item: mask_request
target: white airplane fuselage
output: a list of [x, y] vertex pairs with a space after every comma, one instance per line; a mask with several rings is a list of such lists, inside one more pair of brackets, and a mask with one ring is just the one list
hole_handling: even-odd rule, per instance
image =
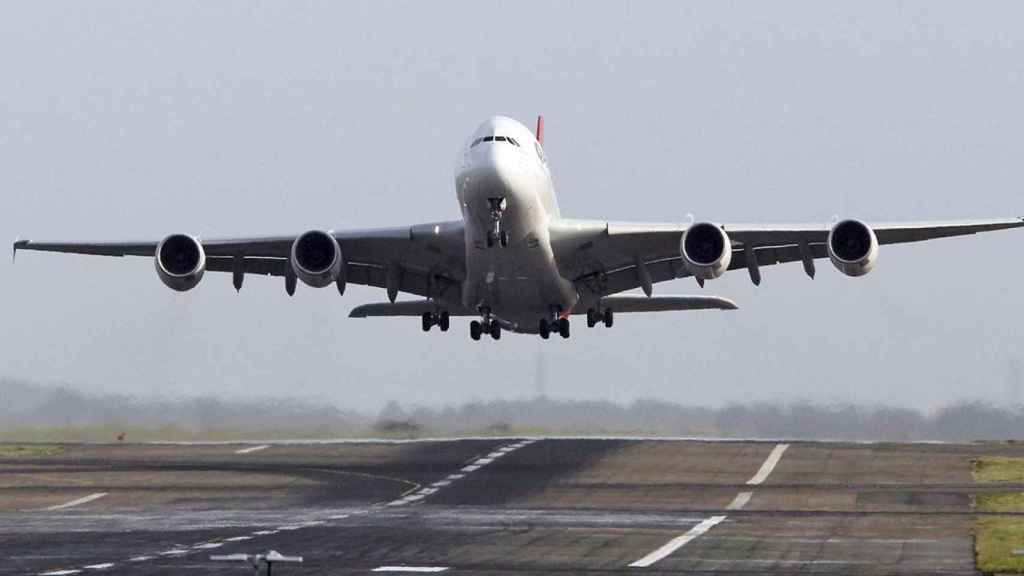
[[[465, 225], [466, 277], [462, 291], [463, 307], [487, 312], [506, 329], [522, 332], [537, 332], [540, 318], [552, 319], [569, 313], [580, 297], [572, 283], [560, 275], [549, 237], [549, 223], [560, 218], [551, 176], [543, 150], [532, 132], [518, 121], [504, 117], [494, 117], [483, 123], [466, 144], [456, 170], [456, 191]], [[500, 224], [495, 228], [495, 207], [500, 211]], [[506, 234], [507, 246], [499, 237]]]

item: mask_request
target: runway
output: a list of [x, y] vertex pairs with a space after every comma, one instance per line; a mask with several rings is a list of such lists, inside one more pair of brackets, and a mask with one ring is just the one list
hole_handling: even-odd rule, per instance
[[989, 488], [973, 483], [970, 460], [982, 455], [1023, 455], [1016, 445], [872, 444], [620, 439], [543, 439], [509, 438], [403, 442], [110, 445], [65, 445], [58, 454], [0, 458], [0, 574], [246, 574], [246, 565], [211, 562], [210, 554], [277, 552], [305, 557], [303, 563], [276, 566], [276, 574], [444, 573], [449, 574], [750, 574], [974, 574], [971, 496]]

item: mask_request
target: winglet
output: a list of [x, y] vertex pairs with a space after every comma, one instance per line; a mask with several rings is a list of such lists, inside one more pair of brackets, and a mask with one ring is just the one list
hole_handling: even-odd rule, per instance
[[28, 245], [29, 241], [27, 240], [21, 240], [19, 236], [14, 242], [12, 248], [12, 263], [14, 263], [16, 258], [17, 252], [20, 248], [24, 248]]
[[539, 115], [537, 119], [536, 132], [536, 138], [539, 144], [543, 145], [544, 141], [544, 120], [543, 115]]

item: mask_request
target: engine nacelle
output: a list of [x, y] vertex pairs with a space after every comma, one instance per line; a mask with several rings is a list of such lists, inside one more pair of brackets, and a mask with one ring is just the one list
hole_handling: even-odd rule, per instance
[[175, 291], [188, 291], [195, 287], [202, 278], [206, 268], [206, 255], [201, 243], [193, 237], [183, 234], [173, 234], [164, 238], [157, 246], [155, 257], [155, 266], [159, 277], [164, 284]]
[[292, 246], [290, 260], [295, 276], [311, 287], [322, 288], [338, 280], [342, 275], [344, 263], [341, 249], [335, 238], [327, 232], [316, 230], [302, 233], [294, 242]]
[[866, 224], [857, 220], [843, 220], [833, 226], [827, 238], [827, 247], [829, 256], [834, 266], [843, 273], [851, 277], [863, 276], [872, 270], [877, 259], [879, 248], [878, 240], [873, 230]]
[[732, 259], [732, 248], [730, 239], [724, 230], [713, 224], [704, 222], [691, 225], [683, 234], [680, 243], [680, 251], [685, 267], [692, 275], [701, 280], [707, 280], [717, 278], [724, 274], [728, 269]]

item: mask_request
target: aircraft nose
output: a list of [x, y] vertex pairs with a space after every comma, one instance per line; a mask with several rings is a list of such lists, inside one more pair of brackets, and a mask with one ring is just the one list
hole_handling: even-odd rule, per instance
[[508, 190], [515, 189], [521, 172], [517, 156], [514, 151], [506, 149], [508, 145], [496, 142], [485, 149], [481, 159], [481, 167], [485, 170], [495, 186]]

